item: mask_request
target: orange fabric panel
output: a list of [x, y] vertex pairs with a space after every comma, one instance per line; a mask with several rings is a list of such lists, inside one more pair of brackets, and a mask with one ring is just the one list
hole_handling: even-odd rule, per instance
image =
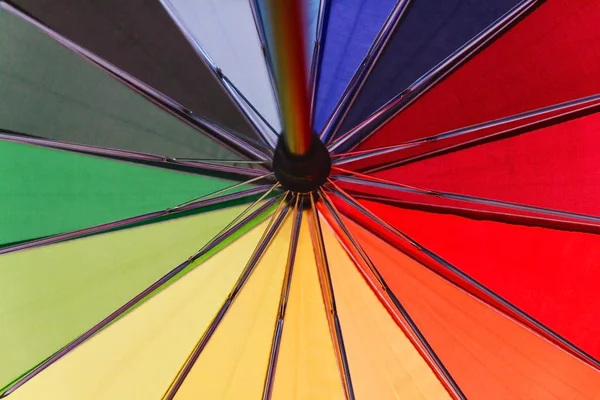
[[344, 219], [352, 234], [363, 247], [399, 300], [404, 306], [457, 383], [469, 399], [570, 399], [600, 399], [600, 372], [575, 358], [495, 309], [478, 300], [349, 220]]
[[339, 317], [355, 395], [357, 399], [393, 400], [397, 399], [450, 400], [450, 396], [429, 366], [388, 312], [364, 279], [357, 267], [344, 249], [330, 226], [324, 222], [322, 227]]

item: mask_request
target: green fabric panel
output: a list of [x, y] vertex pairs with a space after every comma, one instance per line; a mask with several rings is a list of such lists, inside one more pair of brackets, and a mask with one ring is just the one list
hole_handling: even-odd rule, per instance
[[37, 136], [75, 143], [136, 151], [173, 157], [217, 158], [239, 158], [199, 132], [136, 93], [97, 67], [58, 43], [34, 26], [5, 10], [0, 9], [0, 105], [0, 128]]
[[[67, 344], [197, 251], [243, 210], [245, 205], [197, 215], [38, 248], [0, 256], [0, 281], [2, 285], [0, 296], [0, 388], [8, 386], [16, 379]], [[195, 266], [223, 247], [223, 244], [201, 260], [196, 261]]]
[[179, 172], [63, 151], [22, 144], [0, 141], [0, 244], [16, 242], [76, 230], [174, 206], [231, 185], [236, 182]]

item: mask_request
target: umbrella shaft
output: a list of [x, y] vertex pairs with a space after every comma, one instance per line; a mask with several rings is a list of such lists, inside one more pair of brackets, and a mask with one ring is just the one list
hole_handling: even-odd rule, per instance
[[274, 46], [271, 50], [271, 55], [275, 64], [277, 87], [284, 129], [283, 136], [287, 149], [294, 155], [301, 156], [307, 154], [311, 148], [312, 133], [310, 118], [307, 65], [305, 50], [305, 28], [303, 0], [268, 0], [269, 6], [269, 20], [271, 27], [272, 42]]

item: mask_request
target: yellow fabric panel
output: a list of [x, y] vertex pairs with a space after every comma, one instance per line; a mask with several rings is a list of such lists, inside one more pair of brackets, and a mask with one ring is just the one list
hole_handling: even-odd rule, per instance
[[10, 400], [92, 400], [96, 399], [127, 400], [141, 400], [160, 399], [230, 291], [263, 233], [267, 223], [263, 223], [246, 234], [130, 313], [74, 350], [12, 394]]
[[176, 400], [191, 400], [204, 399], [219, 400], [223, 399], [240, 400], [247, 399], [251, 400], [261, 399], [267, 370], [271, 345], [274, 334], [280, 296], [289, 248], [292, 220], [289, 216], [276, 235], [218, 327], [175, 396]]
[[344, 391], [328, 324], [325, 306], [323, 302], [309, 227], [309, 217], [304, 213], [291, 283], [290, 295], [285, 316], [282, 336], [273, 389], [273, 400], [296, 400], [313, 399], [318, 400], [345, 399]]
[[444, 400], [451, 398], [426, 362], [396, 323], [371, 289], [338, 240], [330, 226], [323, 223], [323, 234], [327, 252], [340, 322], [342, 329], [354, 391], [357, 399], [371, 400], [402, 399]]

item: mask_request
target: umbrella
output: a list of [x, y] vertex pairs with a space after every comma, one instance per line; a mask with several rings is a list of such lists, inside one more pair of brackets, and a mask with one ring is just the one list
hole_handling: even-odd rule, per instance
[[0, 399], [600, 399], [600, 235], [599, 109], [600, 105], [600, 3], [593, 0], [296, 0], [140, 0], [120, 1], [18, 0], [0, 3], [0, 370]]

